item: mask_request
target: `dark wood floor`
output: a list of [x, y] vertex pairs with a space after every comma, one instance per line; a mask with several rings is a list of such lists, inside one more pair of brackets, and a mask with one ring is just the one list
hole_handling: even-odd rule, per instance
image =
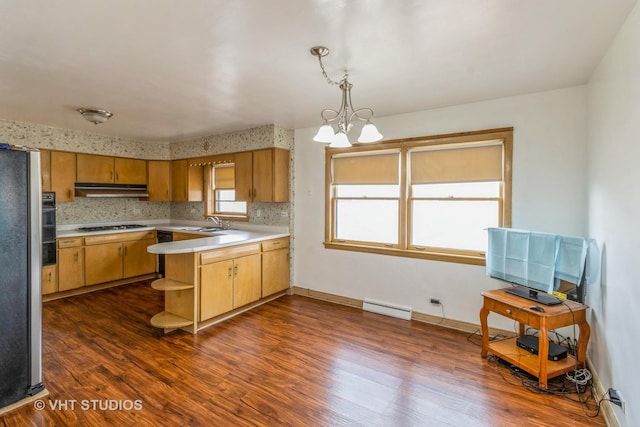
[[179, 331], [164, 336], [148, 324], [151, 316], [163, 308], [163, 295], [142, 283], [45, 303], [43, 326], [43, 358], [44, 382], [50, 393], [42, 411], [30, 404], [0, 417], [0, 425], [15, 427], [32, 425], [81, 426], [176, 426], [279, 425], [304, 426], [502, 426], [524, 425], [541, 426], [604, 426], [603, 418], [587, 418], [581, 405], [563, 397], [526, 391], [504, 367], [480, 358], [479, 339], [468, 339], [466, 334], [431, 325], [396, 319], [302, 297], [284, 297], [193, 336]]

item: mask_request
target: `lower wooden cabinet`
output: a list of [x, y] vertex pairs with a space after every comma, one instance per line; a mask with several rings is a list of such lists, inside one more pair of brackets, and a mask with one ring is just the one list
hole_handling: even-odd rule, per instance
[[234, 259], [234, 287], [233, 308], [238, 308], [261, 299], [261, 281], [260, 258], [260, 254], [256, 254], [248, 256]]
[[155, 231], [142, 232], [120, 233], [85, 237], [85, 285], [93, 285], [156, 272], [156, 255], [147, 252], [147, 247], [156, 243]]
[[42, 266], [42, 294], [45, 295], [57, 292], [58, 291], [57, 272], [57, 265], [52, 265]]
[[262, 243], [262, 298], [289, 288], [290, 276], [290, 259], [289, 238], [287, 237], [267, 241]]
[[233, 298], [234, 292], [233, 287], [234, 283], [233, 276], [233, 266], [234, 264], [232, 260], [226, 260], [202, 266], [200, 270], [200, 310], [199, 321], [204, 321], [232, 310], [233, 308]]
[[76, 289], [84, 286], [84, 254], [82, 245], [84, 240], [80, 237], [73, 238], [57, 239], [58, 253], [57, 252], [58, 273], [58, 287], [57, 291], [61, 292], [67, 290]]
[[216, 316], [259, 300], [261, 296], [261, 277], [260, 244], [254, 243], [204, 252], [200, 254], [200, 308], [199, 320], [204, 321]]

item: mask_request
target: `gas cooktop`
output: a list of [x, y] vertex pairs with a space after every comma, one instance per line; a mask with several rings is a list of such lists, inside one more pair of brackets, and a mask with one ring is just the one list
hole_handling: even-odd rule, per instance
[[132, 224], [124, 224], [120, 225], [100, 226], [85, 227], [81, 227], [76, 230], [86, 232], [105, 231], [118, 230], [123, 230], [141, 228], [147, 227], [146, 225]]

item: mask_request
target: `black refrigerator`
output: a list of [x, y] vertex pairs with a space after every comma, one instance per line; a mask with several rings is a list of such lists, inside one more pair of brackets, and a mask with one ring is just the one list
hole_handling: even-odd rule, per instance
[[0, 409], [42, 391], [42, 311], [41, 288], [42, 249], [41, 237], [42, 215], [40, 164], [40, 152], [22, 148], [16, 149], [3, 144], [0, 147], [0, 351]]

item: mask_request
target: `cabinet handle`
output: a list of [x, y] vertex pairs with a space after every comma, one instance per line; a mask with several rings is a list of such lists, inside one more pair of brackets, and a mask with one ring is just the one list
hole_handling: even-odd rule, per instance
[[255, 187], [253, 190], [253, 197], [255, 198], [257, 193]]
[[251, 188], [249, 188], [248, 193], [248, 197], [251, 198], [252, 192]]
[[238, 265], [235, 265], [234, 268], [234, 276], [237, 276], [238, 270]]
[[50, 270], [48, 273], [48, 282], [51, 282], [52, 277], [52, 273]]
[[79, 259], [79, 254], [80, 253], [76, 252], [74, 254], [74, 263], [78, 263]]
[[126, 257], [127, 253], [127, 248], [125, 245], [124, 250], [124, 254]]
[[122, 256], [122, 247], [119, 247], [119, 256]]
[[232, 267], [229, 267], [228, 270], [228, 278], [231, 278], [232, 276]]

